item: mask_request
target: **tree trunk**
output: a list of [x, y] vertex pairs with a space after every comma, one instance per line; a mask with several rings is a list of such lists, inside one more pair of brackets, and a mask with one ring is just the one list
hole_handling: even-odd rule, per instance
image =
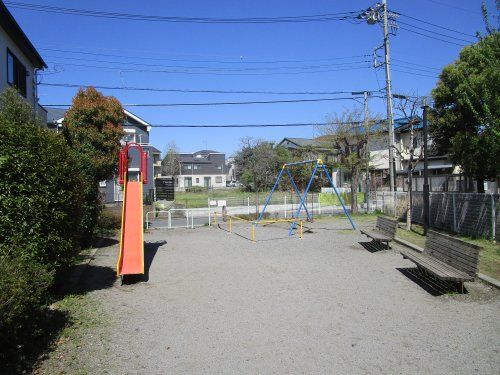
[[480, 193], [485, 193], [484, 184], [484, 178], [479, 176], [478, 176], [476, 180], [477, 188], [477, 192]]
[[357, 167], [353, 167], [352, 169], [351, 167], [351, 213], [355, 214], [358, 213], [358, 205], [357, 198], [358, 194], [357, 193], [359, 181], [358, 180], [358, 169]]
[[411, 231], [412, 219], [412, 171], [410, 167], [408, 170], [408, 183], [407, 204], [406, 225], [406, 230]]

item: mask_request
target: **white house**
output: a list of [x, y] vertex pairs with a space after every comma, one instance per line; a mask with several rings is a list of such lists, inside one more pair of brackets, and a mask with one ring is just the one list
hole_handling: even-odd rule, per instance
[[0, 92], [9, 87], [15, 87], [19, 92], [33, 107], [38, 115], [46, 122], [46, 111], [38, 104], [37, 85], [37, 71], [48, 67], [38, 52], [18, 24], [3, 2], [0, 0]]

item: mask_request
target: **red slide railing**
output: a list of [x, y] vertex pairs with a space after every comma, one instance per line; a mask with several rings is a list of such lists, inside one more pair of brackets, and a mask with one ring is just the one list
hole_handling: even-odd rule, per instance
[[137, 148], [139, 153], [140, 159], [139, 170], [141, 179], [143, 184], [147, 184], [148, 180], [148, 163], [147, 159], [148, 155], [146, 151], [143, 151], [142, 146], [136, 143], [129, 143], [120, 150], [119, 155], [118, 171], [119, 175], [119, 182], [122, 186], [124, 184], [126, 176], [128, 170], [129, 152], [131, 148]]

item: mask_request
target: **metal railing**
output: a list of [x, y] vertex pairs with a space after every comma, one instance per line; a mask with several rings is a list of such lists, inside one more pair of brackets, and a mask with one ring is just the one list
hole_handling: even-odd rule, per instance
[[160, 210], [150, 211], [146, 213], [146, 229], [164, 229], [185, 228], [189, 228], [193, 229], [198, 226], [211, 225], [211, 211], [205, 208], [177, 209], [173, 208], [169, 210]]

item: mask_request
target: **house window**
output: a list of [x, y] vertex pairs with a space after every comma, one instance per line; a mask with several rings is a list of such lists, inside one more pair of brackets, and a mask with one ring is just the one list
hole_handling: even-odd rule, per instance
[[193, 169], [191, 168], [193, 167], [189, 164], [185, 165], [184, 164], [184, 169], [189, 170]]
[[198, 170], [199, 169], [199, 165], [198, 164], [194, 164], [193, 167], [194, 170]]
[[222, 183], [222, 176], [216, 176], [215, 181], [217, 183]]
[[196, 178], [196, 182], [198, 185], [199, 181], [199, 178]]
[[218, 165], [217, 168], [218, 170], [222, 170], [222, 165]]
[[99, 187], [103, 187], [102, 188], [106, 187], [106, 181], [100, 181], [99, 183]]
[[16, 56], [11, 53], [10, 50], [7, 50], [7, 82], [12, 86], [16, 87], [22, 96], [26, 97], [27, 94], [26, 89], [27, 71], [25, 66], [18, 60]]
[[188, 177], [184, 178], [184, 187], [192, 187], [192, 179], [191, 177]]

